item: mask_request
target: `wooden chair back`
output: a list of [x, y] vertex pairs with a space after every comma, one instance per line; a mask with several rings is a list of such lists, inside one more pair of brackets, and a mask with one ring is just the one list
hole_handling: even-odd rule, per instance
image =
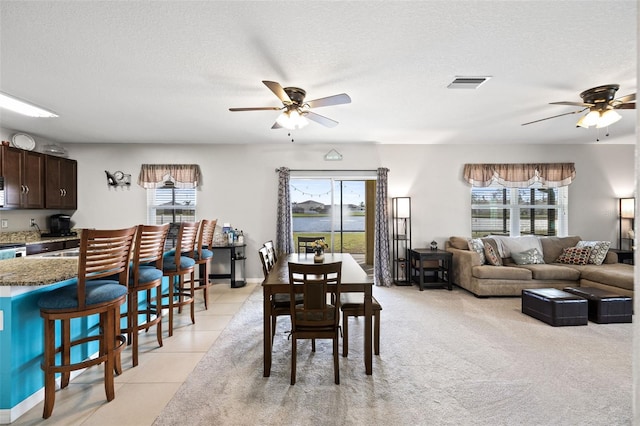
[[217, 219], [212, 220], [208, 220], [204, 219], [201, 223], [199, 230], [197, 249], [198, 254], [197, 259], [203, 259], [202, 253], [202, 249], [211, 249], [213, 242], [214, 235], [217, 222]]
[[181, 222], [180, 225], [174, 253], [176, 265], [180, 265], [180, 256], [186, 256], [193, 257], [200, 223], [198, 222]]
[[310, 237], [298, 236], [298, 253], [313, 253], [314, 251], [312, 245], [316, 240], [320, 240], [324, 241], [326, 239], [322, 236]]
[[259, 250], [259, 256], [260, 258], [263, 271], [264, 278], [266, 278], [273, 267], [273, 264], [270, 263], [267, 248], [263, 246]]
[[[289, 262], [290, 299], [292, 332], [303, 330], [307, 331], [314, 328], [324, 331], [339, 326], [339, 311], [342, 262], [314, 264], [302, 264]], [[299, 292], [303, 294], [303, 304], [296, 303], [296, 296]], [[327, 295], [331, 295], [330, 300]], [[331, 300], [334, 304], [327, 301]]]
[[86, 285], [88, 281], [102, 278], [107, 279], [117, 276], [120, 284], [128, 287], [130, 267], [130, 258], [133, 242], [137, 227], [135, 226], [130, 228], [115, 230], [105, 230], [83, 229], [81, 233], [79, 254], [78, 273], [78, 310], [86, 309]]
[[277, 262], [277, 256], [274, 244], [272, 240], [270, 240], [264, 243], [264, 247], [266, 247], [270, 257], [272, 257], [272, 261], [273, 263]]
[[137, 276], [141, 264], [152, 264], [157, 269], [162, 270], [164, 249], [170, 226], [170, 222], [162, 225], [138, 225], [136, 235], [133, 251], [133, 273], [134, 279], [133, 281], [134, 287], [138, 281]]

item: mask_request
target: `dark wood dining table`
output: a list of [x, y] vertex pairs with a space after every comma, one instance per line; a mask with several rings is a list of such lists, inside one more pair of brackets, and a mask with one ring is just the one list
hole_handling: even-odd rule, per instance
[[[366, 375], [372, 375], [372, 293], [373, 281], [349, 253], [324, 253], [324, 263], [342, 261], [341, 282], [341, 292], [364, 292], [365, 313], [364, 318], [365, 325], [364, 330], [364, 360]], [[264, 377], [270, 377], [272, 358], [271, 313], [271, 299], [273, 294], [289, 294], [289, 278], [288, 263], [314, 263], [314, 254], [294, 253], [280, 256], [276, 263], [262, 284], [263, 289], [264, 337]]]

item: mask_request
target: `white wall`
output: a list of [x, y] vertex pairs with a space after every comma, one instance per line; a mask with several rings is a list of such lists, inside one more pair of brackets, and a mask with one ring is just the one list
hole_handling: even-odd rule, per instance
[[[509, 146], [431, 145], [305, 145], [296, 143], [272, 145], [191, 145], [181, 144], [156, 146], [119, 144], [111, 145], [67, 144], [71, 158], [78, 160], [78, 209], [72, 218], [78, 227], [123, 227], [145, 222], [146, 216], [145, 191], [135, 183], [141, 163], [197, 163], [201, 167], [204, 183], [198, 195], [197, 218], [216, 218], [244, 231], [248, 239], [248, 277], [261, 277], [258, 255], [251, 256], [264, 241], [275, 238], [277, 183], [276, 167], [284, 166], [295, 169], [364, 169], [389, 168], [389, 196], [412, 196], [414, 247], [425, 246], [434, 238], [441, 246], [450, 235], [470, 235], [470, 187], [461, 179], [464, 162], [576, 162], [577, 178], [570, 187], [569, 232], [584, 238], [617, 241], [617, 220], [616, 197], [633, 195], [634, 181], [634, 145], [564, 145], [552, 146], [530, 145]], [[107, 186], [104, 170], [129, 172], [135, 182], [130, 188], [113, 188]], [[331, 149], [337, 149], [344, 157], [340, 162], [324, 162], [324, 155]]]

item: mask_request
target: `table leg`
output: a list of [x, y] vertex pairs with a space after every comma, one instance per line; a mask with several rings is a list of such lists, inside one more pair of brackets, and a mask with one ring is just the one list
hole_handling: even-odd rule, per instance
[[420, 264], [419, 267], [420, 278], [419, 279], [419, 287], [420, 291], [423, 291], [424, 287], [424, 268], [423, 261], [419, 256], [418, 260]]
[[271, 293], [268, 286], [263, 286], [263, 326], [264, 330], [263, 334], [264, 346], [264, 370], [263, 377], [269, 377], [270, 375], [272, 350], [271, 323]]
[[372, 303], [372, 286], [366, 286], [364, 294], [364, 309], [365, 325], [364, 348], [364, 356], [366, 375], [372, 375], [372, 320], [373, 316]]

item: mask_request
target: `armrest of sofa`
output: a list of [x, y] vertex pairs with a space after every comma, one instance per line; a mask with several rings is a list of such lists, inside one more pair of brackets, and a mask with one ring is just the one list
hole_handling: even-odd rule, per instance
[[453, 283], [466, 288], [470, 285], [472, 276], [472, 267], [481, 265], [481, 259], [479, 254], [475, 251], [465, 250], [454, 248], [450, 244], [445, 244], [445, 250], [453, 254], [452, 261], [452, 279]]
[[603, 264], [611, 264], [618, 263], [618, 254], [612, 251], [608, 251], [606, 256], [604, 260], [603, 259]]

